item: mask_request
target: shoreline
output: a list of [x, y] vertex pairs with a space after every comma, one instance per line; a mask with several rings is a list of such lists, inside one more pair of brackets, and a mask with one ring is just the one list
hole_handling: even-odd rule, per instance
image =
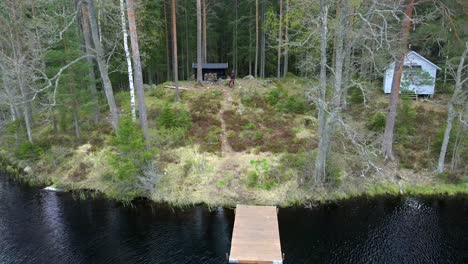
[[[106, 200], [118, 202], [127, 205], [142, 202], [160, 204], [175, 208], [185, 208], [197, 206], [204, 206], [210, 209], [219, 207], [226, 208], [235, 208], [236, 204], [259, 205], [273, 205], [282, 208], [300, 207], [303, 208], [311, 208], [328, 204], [334, 204], [353, 199], [371, 199], [384, 196], [399, 197], [430, 197], [435, 196], [452, 197], [468, 195], [468, 188], [465, 183], [453, 184], [446, 183], [433, 185], [424, 184], [422, 185], [413, 185], [403, 184], [404, 193], [400, 193], [399, 185], [388, 182], [380, 182], [382, 184], [370, 185], [368, 189], [355, 192], [346, 193], [331, 189], [323, 189], [314, 195], [304, 195], [293, 201], [285, 201], [282, 203], [259, 203], [254, 200], [215, 202], [211, 200], [205, 201], [195, 201], [189, 202], [189, 199], [174, 200], [172, 196], [167, 199], [154, 199], [151, 197], [137, 197], [129, 201], [119, 200], [96, 188], [83, 188], [70, 185], [66, 186], [56, 185], [49, 179], [35, 177], [28, 174], [16, 164], [7, 162], [4, 157], [0, 157], [0, 171], [8, 178], [31, 187], [43, 189], [52, 186], [62, 190], [57, 193], [70, 193], [79, 199], [86, 199], [99, 197]], [[296, 190], [301, 193], [306, 193], [307, 189], [301, 188]]]

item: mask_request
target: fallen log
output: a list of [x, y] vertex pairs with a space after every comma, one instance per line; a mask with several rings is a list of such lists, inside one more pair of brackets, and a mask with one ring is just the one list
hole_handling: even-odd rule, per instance
[[[164, 88], [173, 89], [175, 89], [175, 86], [166, 86], [168, 85], [164, 86]], [[182, 90], [190, 90], [188, 88], [180, 87], [177, 89]]]

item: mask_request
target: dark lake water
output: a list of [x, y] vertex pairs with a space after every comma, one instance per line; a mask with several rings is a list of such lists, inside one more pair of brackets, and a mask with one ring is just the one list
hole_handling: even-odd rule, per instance
[[[233, 210], [219, 208], [211, 211], [201, 205], [183, 210], [170, 208], [146, 202], [139, 203], [133, 207], [123, 206], [118, 203], [102, 199], [75, 200], [70, 193], [51, 193], [10, 181], [0, 174], [0, 263], [113, 263], [225, 263], [225, 254], [229, 251], [234, 217]], [[448, 198], [430, 198], [396, 197], [369, 199], [362, 198], [318, 207], [312, 209], [298, 208], [280, 209], [279, 220], [282, 249], [286, 256], [286, 263], [468, 263], [468, 196]]]

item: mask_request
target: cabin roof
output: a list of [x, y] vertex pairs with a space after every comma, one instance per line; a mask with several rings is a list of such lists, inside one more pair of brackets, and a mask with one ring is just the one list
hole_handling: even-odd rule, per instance
[[[410, 51], [406, 54], [406, 58], [407, 57], [412, 54], [416, 55], [419, 58], [426, 62], [430, 65], [439, 70], [441, 70], [442, 69], [430, 61], [429, 60], [418, 53], [414, 51]], [[393, 62], [389, 64], [385, 69], [387, 69], [391, 67], [396, 62]]]
[[[202, 69], [228, 69], [228, 63], [203, 63], [202, 65]], [[192, 63], [192, 68], [195, 69], [197, 68], [197, 63]]]

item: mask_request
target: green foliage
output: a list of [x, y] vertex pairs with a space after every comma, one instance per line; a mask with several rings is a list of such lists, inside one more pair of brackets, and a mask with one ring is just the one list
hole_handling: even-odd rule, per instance
[[360, 89], [356, 87], [353, 87], [349, 89], [349, 100], [350, 104], [355, 104], [355, 105], [359, 104], [363, 104], [364, 102], [364, 97], [361, 90]]
[[407, 143], [410, 139], [410, 137], [414, 134], [416, 126], [415, 125], [417, 121], [417, 113], [412, 106], [412, 99], [402, 99], [398, 109], [396, 124], [396, 139], [395, 141], [403, 143]]
[[307, 108], [307, 101], [302, 97], [293, 96], [289, 96], [287, 91], [283, 87], [279, 87], [270, 91], [266, 96], [266, 101], [278, 111], [286, 113], [294, 113], [301, 114], [306, 112]]
[[110, 194], [115, 194], [119, 199], [130, 200], [138, 195], [136, 188], [132, 188], [137, 181], [137, 177], [143, 175], [145, 166], [147, 167], [151, 159], [151, 152], [146, 149], [143, 135], [136, 124], [132, 122], [129, 117], [125, 117], [120, 121], [118, 133], [113, 137], [111, 142], [115, 150], [110, 156], [109, 163], [114, 170], [115, 173], [113, 179], [113, 190]]
[[221, 101], [223, 95], [221, 91], [214, 90], [212, 91], [206, 91], [202, 93], [196, 97], [191, 99], [189, 103], [189, 108], [191, 113], [195, 115], [201, 116], [205, 116], [208, 114], [217, 114], [221, 107]]
[[184, 107], [184, 106], [180, 104], [170, 105], [172, 104], [167, 104], [163, 107], [161, 115], [158, 119], [159, 126], [167, 129], [171, 129], [178, 128], [183, 129], [187, 131], [191, 128], [192, 122], [190, 114]]
[[295, 97], [291, 96], [286, 99], [287, 100], [281, 101], [276, 105], [276, 109], [282, 112], [288, 113], [292, 113], [301, 114], [306, 112], [307, 105], [307, 101], [302, 97]]
[[242, 91], [240, 95], [241, 95], [241, 100], [242, 104], [249, 107], [258, 108], [264, 108], [266, 105], [265, 98], [258, 92], [253, 90], [249, 90], [247, 91]]
[[445, 182], [445, 183], [454, 184], [458, 184], [462, 183], [463, 179], [462, 176], [457, 174], [448, 172], [446, 172], [438, 174], [438, 178]]
[[251, 160], [250, 163], [254, 169], [248, 172], [246, 182], [249, 187], [254, 187], [262, 189], [269, 190], [278, 185], [277, 180], [272, 177], [271, 169], [266, 159], [260, 160]]
[[330, 184], [332, 186], [336, 187], [340, 185], [342, 183], [343, 179], [344, 173], [338, 162], [332, 158], [327, 161], [326, 174], [326, 183]]
[[368, 124], [368, 128], [373, 131], [377, 132], [381, 132], [385, 130], [386, 117], [384, 113], [378, 112], [372, 116], [370, 123]]
[[407, 90], [409, 89], [411, 85], [419, 86], [420, 85], [429, 85], [433, 83], [434, 78], [427, 72], [420, 68], [413, 67], [413, 68], [409, 67], [405, 67], [401, 81], [401, 85], [400, 85], [402, 92], [403, 90]]
[[[445, 125], [439, 128], [436, 135], [436, 139], [434, 143], [432, 145], [432, 151], [434, 155], [439, 155], [442, 145], [445, 131], [446, 127], [446, 123]], [[449, 136], [449, 143], [447, 147], [447, 153], [448, 155], [446, 156], [447, 160], [450, 160], [453, 149], [454, 142], [456, 138], [457, 125], [455, 121], [454, 123], [456, 124], [452, 128], [451, 132]]]
[[288, 97], [288, 95], [287, 91], [281, 88], [277, 88], [272, 90], [266, 95], [266, 100], [269, 104], [274, 106], [275, 105], [281, 100]]
[[16, 151], [15, 155], [18, 159], [25, 160], [37, 160], [43, 152], [44, 151], [40, 146], [36, 144], [32, 144], [28, 141], [25, 141], [21, 143]]
[[158, 147], [169, 148], [175, 147], [182, 146], [186, 143], [187, 132], [185, 128], [167, 128], [161, 127], [156, 130], [150, 130], [152, 140], [152, 144]]

